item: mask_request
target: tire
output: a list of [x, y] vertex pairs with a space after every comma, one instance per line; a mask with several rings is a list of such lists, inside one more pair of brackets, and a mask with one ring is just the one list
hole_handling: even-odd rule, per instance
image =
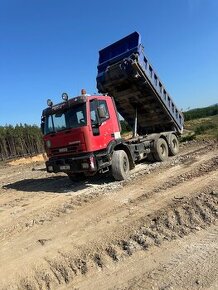
[[156, 141], [155, 146], [154, 154], [153, 154], [156, 161], [165, 161], [168, 157], [169, 152], [167, 142], [162, 138], [160, 138]]
[[80, 172], [82, 173], [73, 173], [75, 174], [71, 173], [67, 173], [68, 176], [71, 181], [76, 182], [84, 181], [86, 177], [85, 177], [84, 173]]
[[121, 150], [116, 150], [118, 151], [114, 151], [112, 157], [112, 174], [115, 179], [115, 180], [119, 181], [127, 179], [129, 175], [129, 168], [130, 170], [129, 160], [127, 155], [125, 151]]
[[169, 150], [169, 154], [170, 156], [174, 156], [178, 154], [179, 150], [179, 142], [177, 136], [174, 134], [172, 134], [170, 139]]

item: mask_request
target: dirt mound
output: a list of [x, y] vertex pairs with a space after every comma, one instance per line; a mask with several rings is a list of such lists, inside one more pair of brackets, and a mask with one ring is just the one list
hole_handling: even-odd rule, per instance
[[21, 158], [8, 162], [9, 165], [15, 166], [23, 164], [29, 164], [37, 162], [44, 162], [48, 159], [47, 158], [45, 154], [40, 154], [36, 156], [30, 156]]

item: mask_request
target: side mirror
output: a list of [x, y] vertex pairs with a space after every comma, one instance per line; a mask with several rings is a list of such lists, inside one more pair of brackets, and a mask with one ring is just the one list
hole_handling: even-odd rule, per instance
[[106, 113], [104, 107], [98, 107], [97, 109], [98, 115], [100, 119], [106, 118]]
[[45, 117], [42, 117], [41, 120], [41, 131], [44, 136], [45, 122]]

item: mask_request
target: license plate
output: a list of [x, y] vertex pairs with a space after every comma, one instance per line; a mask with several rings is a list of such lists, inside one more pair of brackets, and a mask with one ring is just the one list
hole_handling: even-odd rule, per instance
[[59, 151], [60, 153], [65, 152], [69, 151], [68, 150], [67, 148], [60, 148]]
[[60, 165], [60, 170], [70, 170], [70, 166], [68, 165], [62, 165], [61, 167]]

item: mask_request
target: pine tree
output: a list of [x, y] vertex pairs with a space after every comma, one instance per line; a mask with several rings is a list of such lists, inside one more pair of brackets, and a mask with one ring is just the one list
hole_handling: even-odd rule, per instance
[[40, 131], [39, 126], [33, 125], [21, 124], [14, 126], [10, 125], [0, 126], [0, 160], [5, 160], [24, 156], [29, 155], [34, 155], [45, 152], [44, 151], [41, 129]]

